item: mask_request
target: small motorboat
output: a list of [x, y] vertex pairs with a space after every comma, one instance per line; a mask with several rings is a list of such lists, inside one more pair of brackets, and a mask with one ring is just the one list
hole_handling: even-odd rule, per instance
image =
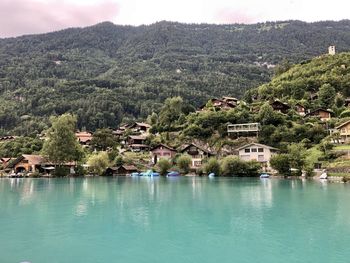
[[260, 178], [269, 178], [270, 176], [270, 175], [266, 173], [262, 173], [261, 175], [260, 173]]
[[152, 170], [148, 170], [145, 172], [140, 173], [140, 176], [146, 176], [153, 177], [161, 175], [160, 174], [156, 172], [153, 172]]
[[180, 176], [180, 173], [176, 171], [171, 171], [168, 173], [167, 174], [168, 177], [176, 176]]
[[215, 177], [215, 173], [209, 173], [208, 176], [210, 178], [214, 178]]
[[327, 179], [328, 176], [326, 171], [323, 171], [319, 178], [319, 179], [323, 179], [323, 180]]
[[132, 172], [134, 173], [131, 173], [131, 176], [137, 177], [135, 176], [141, 176], [140, 173], [136, 172]]

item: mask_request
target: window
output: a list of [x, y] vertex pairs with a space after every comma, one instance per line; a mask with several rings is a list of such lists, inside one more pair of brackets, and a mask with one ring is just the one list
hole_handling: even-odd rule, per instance
[[258, 161], [264, 161], [264, 155], [258, 155]]
[[257, 148], [253, 148], [252, 147], [251, 152], [257, 152]]
[[258, 152], [264, 152], [264, 149], [262, 148], [258, 148]]
[[245, 153], [250, 153], [250, 148], [246, 148], [248, 149], [245, 149]]

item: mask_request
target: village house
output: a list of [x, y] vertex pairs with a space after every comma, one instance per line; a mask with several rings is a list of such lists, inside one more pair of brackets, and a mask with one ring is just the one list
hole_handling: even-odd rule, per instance
[[344, 104], [344, 106], [350, 108], [350, 98], [346, 98]]
[[229, 136], [235, 135], [235, 136], [239, 137], [241, 136], [246, 137], [255, 136], [257, 137], [261, 128], [260, 123], [245, 123], [241, 124], [228, 124], [227, 128], [227, 132]]
[[340, 140], [341, 143], [349, 143], [350, 141], [350, 120], [336, 127], [336, 130], [339, 132]]
[[160, 144], [155, 147], [151, 149], [150, 154], [151, 152], [151, 161], [153, 164], [157, 164], [158, 160], [164, 158], [162, 159], [166, 159], [170, 160], [175, 157], [175, 156], [177, 152], [176, 150], [168, 146], [163, 144]]
[[119, 127], [117, 130], [113, 131], [113, 134], [117, 137], [119, 138], [124, 135], [127, 130], [129, 130], [134, 134], [139, 134], [148, 133], [151, 127], [149, 124], [141, 122], [135, 122], [131, 124], [126, 124]]
[[146, 140], [146, 136], [140, 135], [129, 135], [127, 141], [127, 147], [132, 151], [144, 151], [149, 149], [149, 146], [145, 144]]
[[301, 116], [305, 116], [306, 112], [306, 108], [304, 106], [299, 103], [298, 102], [295, 106], [295, 109], [297, 113]]
[[266, 145], [255, 143], [251, 143], [243, 146], [237, 149], [239, 158], [245, 161], [250, 161], [254, 160], [264, 164], [265, 168], [271, 167], [269, 163], [271, 158], [271, 157], [279, 151], [277, 148], [271, 147]]
[[89, 145], [91, 141], [93, 136], [92, 135], [90, 132], [83, 131], [85, 132], [79, 132], [75, 133], [75, 135], [77, 138], [78, 142], [82, 145]]
[[17, 138], [18, 138], [18, 136], [14, 136], [8, 135], [10, 136], [6, 136], [0, 137], [0, 141], [2, 142], [11, 141]]
[[10, 163], [6, 168], [8, 168], [12, 169], [15, 173], [24, 172], [28, 173], [31, 172], [37, 172], [41, 171], [41, 167], [45, 160], [42, 156], [38, 155], [30, 155], [24, 154], [19, 157]]
[[225, 96], [226, 97], [222, 97], [222, 100], [226, 102], [231, 104], [232, 105], [238, 106], [237, 105], [239, 104], [239, 100], [237, 98], [233, 97], [229, 97]]
[[322, 121], [326, 121], [330, 120], [333, 113], [331, 111], [320, 108], [306, 114], [305, 117], [314, 117], [318, 118]]
[[114, 175], [124, 176], [132, 174], [133, 172], [137, 172], [139, 170], [133, 165], [122, 165], [118, 167], [110, 167], [106, 169], [105, 174], [107, 176], [116, 176]]
[[215, 155], [208, 150], [207, 150], [192, 143], [191, 144], [183, 146], [180, 152], [184, 154], [188, 154], [191, 158], [191, 169], [196, 169], [200, 168], [203, 162], [203, 160], [209, 157]]
[[223, 110], [228, 110], [232, 109], [236, 107], [238, 103], [238, 99], [229, 97], [225, 97], [221, 99], [214, 98], [209, 100], [207, 104], [203, 105], [200, 107], [200, 111], [201, 111], [207, 110], [207, 106], [209, 102], [216, 111]]
[[291, 107], [289, 105], [282, 102], [278, 100], [276, 100], [271, 103], [270, 104], [274, 111], [275, 111], [285, 114], [288, 112]]

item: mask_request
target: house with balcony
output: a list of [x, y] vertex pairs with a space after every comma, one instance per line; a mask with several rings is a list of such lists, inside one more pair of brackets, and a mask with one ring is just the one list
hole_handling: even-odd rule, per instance
[[146, 143], [146, 136], [142, 135], [129, 135], [127, 141], [127, 147], [132, 151], [137, 152], [149, 150], [149, 146]]
[[181, 147], [180, 152], [184, 154], [188, 154], [191, 158], [191, 169], [196, 169], [200, 168], [204, 160], [205, 159], [215, 155], [215, 154], [208, 150], [195, 144], [191, 143], [192, 144], [184, 145], [185, 146]]
[[239, 137], [243, 136], [245, 137], [254, 136], [258, 136], [259, 132], [261, 128], [260, 123], [245, 123], [243, 124], [228, 124], [227, 128], [227, 132], [229, 136], [235, 135], [235, 136]]
[[314, 117], [318, 118], [322, 121], [327, 121], [331, 119], [333, 114], [333, 112], [332, 111], [320, 108], [306, 114], [305, 117]]
[[291, 107], [289, 105], [278, 100], [276, 100], [271, 103], [270, 104], [274, 111], [275, 111], [285, 114], [288, 112]]
[[339, 132], [340, 140], [341, 143], [350, 143], [350, 120], [336, 127], [336, 130]]

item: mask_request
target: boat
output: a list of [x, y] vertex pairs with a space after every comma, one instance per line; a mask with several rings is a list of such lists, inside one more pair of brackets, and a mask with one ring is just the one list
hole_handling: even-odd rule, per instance
[[168, 177], [175, 176], [180, 176], [180, 173], [176, 171], [171, 171], [168, 173], [167, 174]]
[[153, 177], [161, 175], [160, 174], [156, 172], [153, 172], [152, 170], [148, 170], [145, 172], [140, 173], [140, 176], [146, 176]]
[[134, 172], [130, 174], [132, 175], [130, 176], [141, 176], [140, 173], [136, 172]]
[[320, 179], [327, 179], [328, 176], [326, 171], [323, 171], [319, 178]]
[[215, 177], [215, 173], [209, 173], [208, 176], [210, 178], [214, 178]]
[[269, 178], [270, 175], [266, 173], [262, 173], [261, 175], [260, 173], [260, 178]]

